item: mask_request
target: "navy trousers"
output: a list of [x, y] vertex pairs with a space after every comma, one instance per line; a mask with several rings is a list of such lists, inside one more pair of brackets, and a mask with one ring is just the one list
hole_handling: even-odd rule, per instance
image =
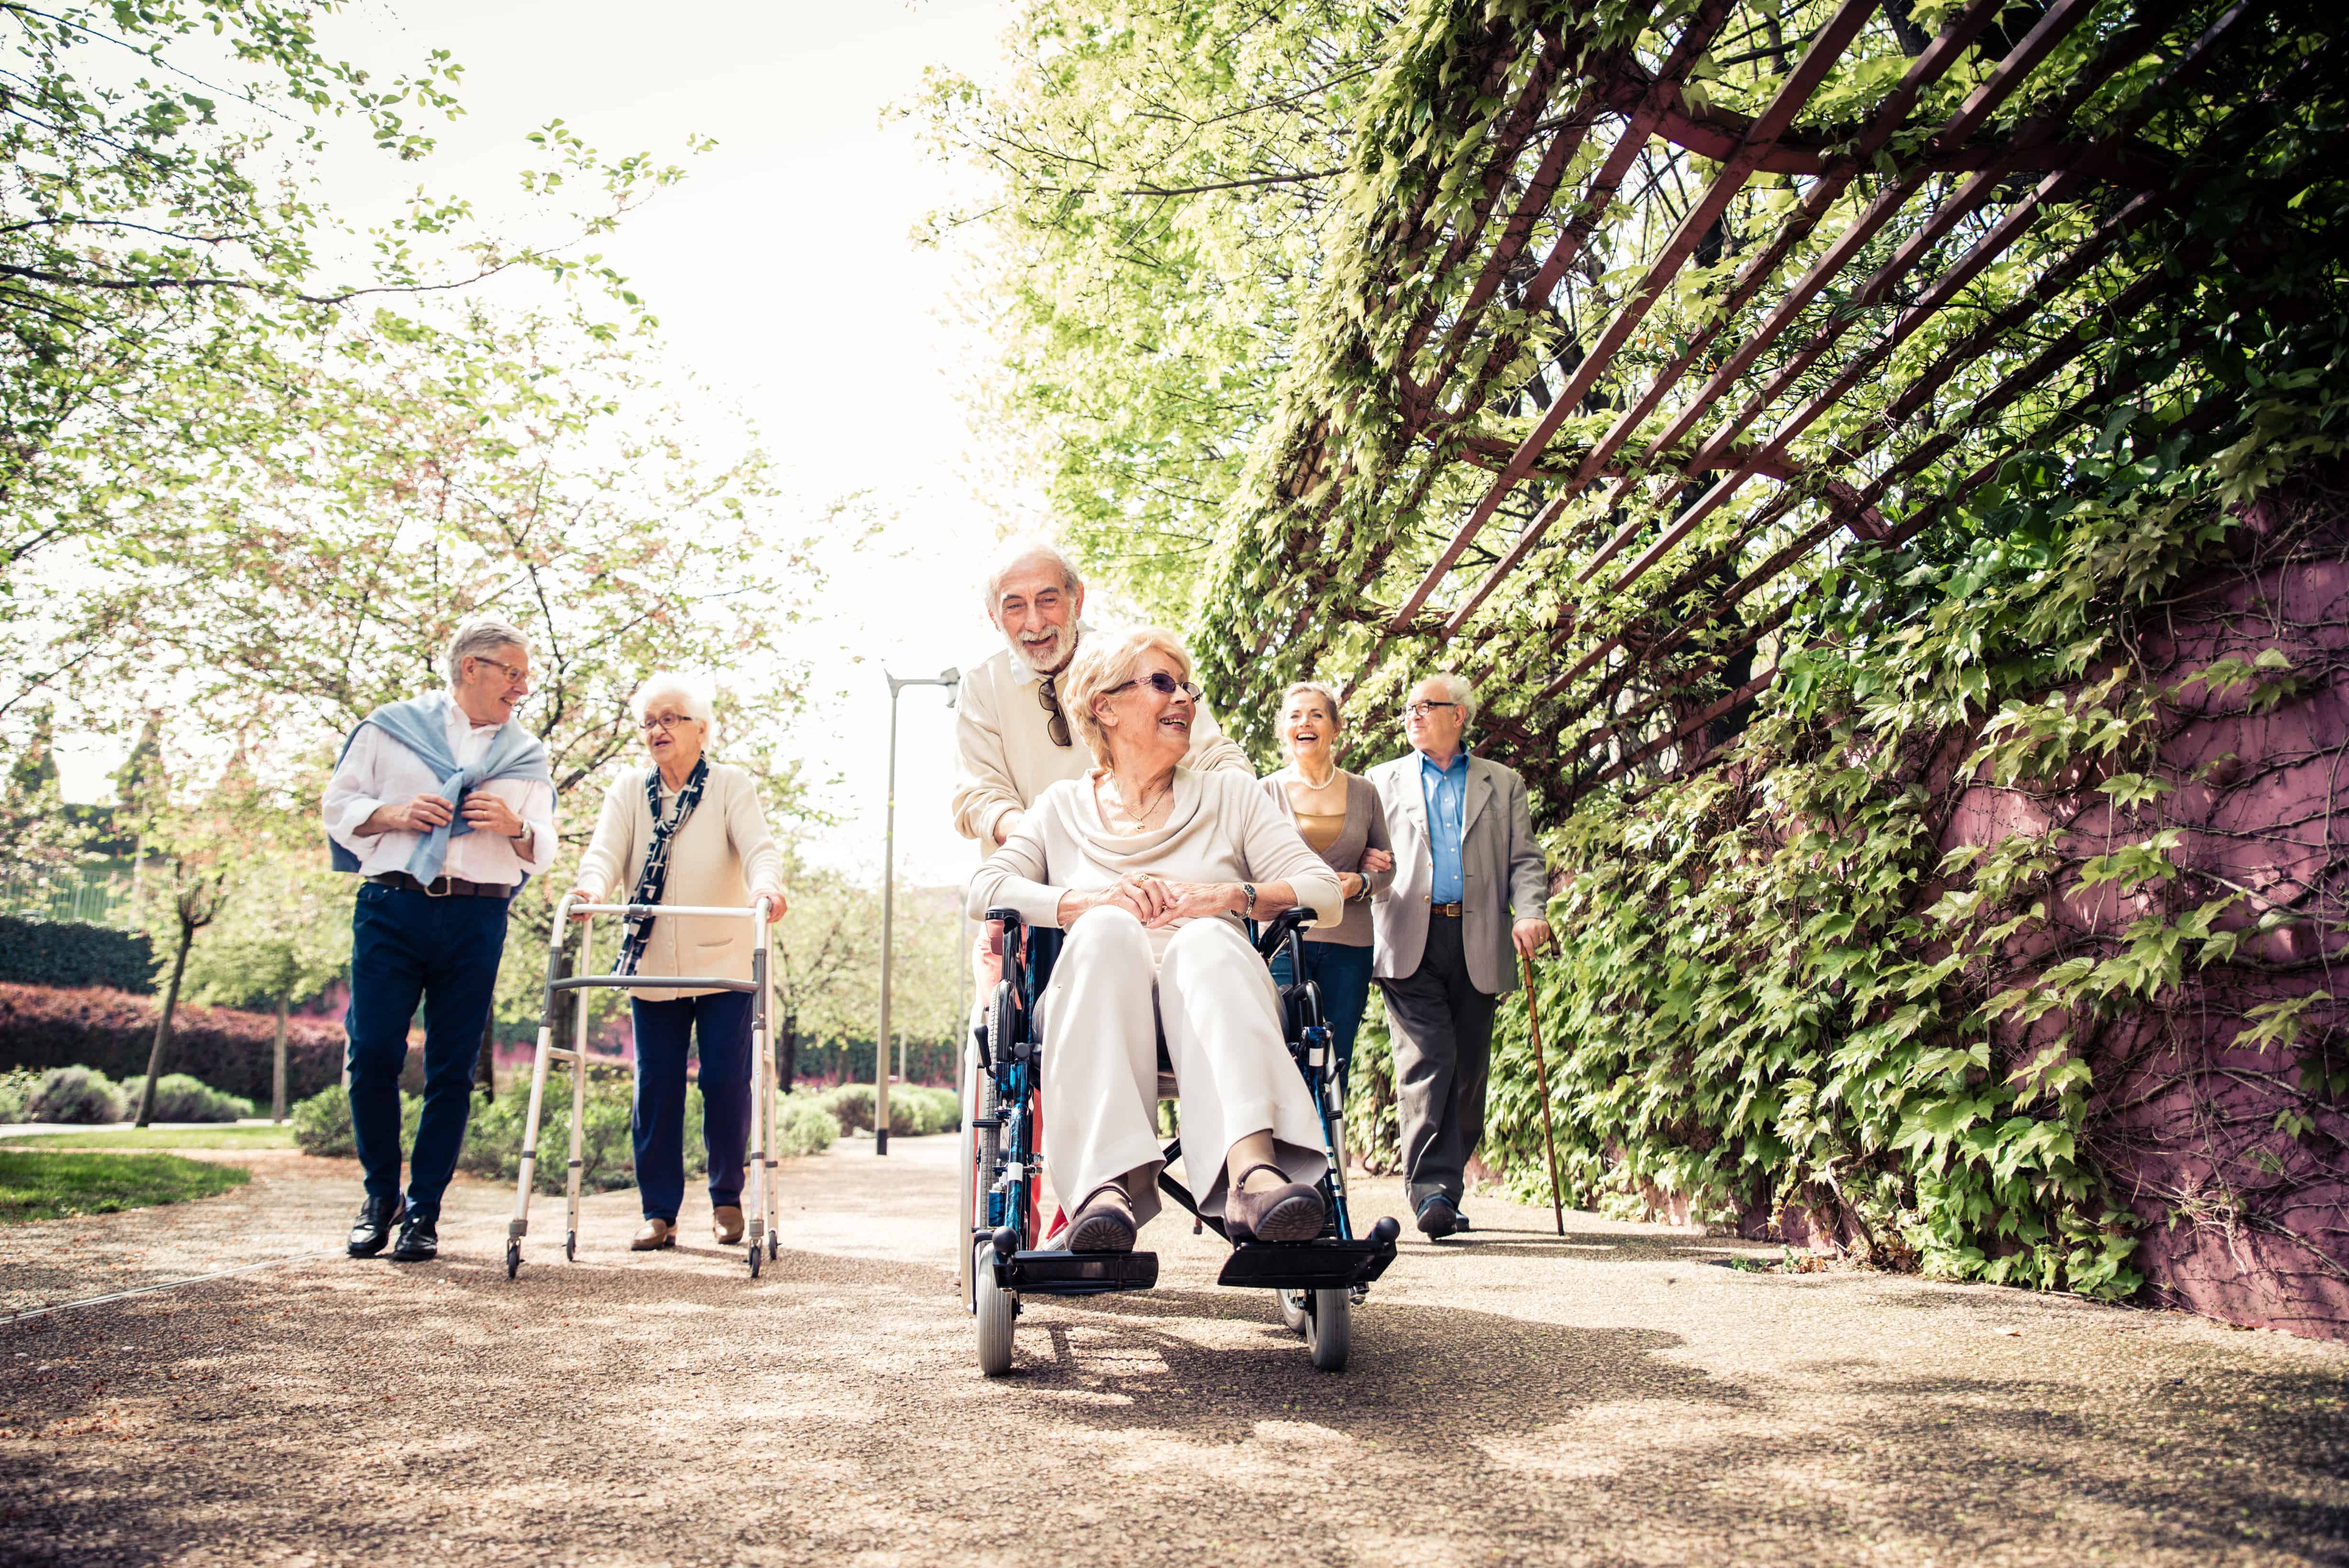
[[409, 1164], [409, 1207], [420, 1215], [436, 1218], [463, 1142], [478, 1055], [490, 1013], [507, 924], [508, 901], [495, 897], [429, 897], [419, 891], [362, 880], [354, 908], [350, 997], [346, 1017], [347, 1086], [357, 1150], [369, 1198], [390, 1199], [398, 1193], [402, 1162], [399, 1078], [407, 1057], [409, 1031], [420, 1002], [425, 1012], [425, 1100]]
[[740, 1205], [754, 1097], [751, 1089], [753, 998], [750, 992], [727, 992], [662, 1002], [632, 999], [636, 1062], [632, 1129], [636, 1176], [644, 1217], [676, 1222], [683, 1198], [683, 1116], [687, 1090], [687, 1059], [689, 1042], [698, 1033], [703, 1104], [703, 1139], [708, 1159], [709, 1191], [713, 1208]]
[[[1374, 949], [1369, 945], [1355, 947], [1333, 942], [1301, 942], [1307, 977], [1319, 990], [1324, 1021], [1331, 1029], [1339, 1068], [1339, 1104], [1343, 1105], [1358, 1030], [1366, 1011], [1371, 980]], [[1270, 969], [1277, 983], [1285, 986], [1293, 983], [1286, 946], [1273, 959]]]

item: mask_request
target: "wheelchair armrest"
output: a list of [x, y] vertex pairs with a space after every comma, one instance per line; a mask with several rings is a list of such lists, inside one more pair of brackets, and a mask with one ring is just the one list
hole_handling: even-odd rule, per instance
[[1001, 922], [1007, 933], [1019, 929], [1023, 919], [1017, 909], [1007, 908], [996, 908], [987, 910], [984, 918], [989, 921]]
[[1303, 927], [1312, 917], [1313, 912], [1309, 908], [1299, 906], [1284, 911], [1262, 927], [1257, 938], [1256, 945], [1261, 957], [1268, 962], [1281, 950], [1290, 933]]

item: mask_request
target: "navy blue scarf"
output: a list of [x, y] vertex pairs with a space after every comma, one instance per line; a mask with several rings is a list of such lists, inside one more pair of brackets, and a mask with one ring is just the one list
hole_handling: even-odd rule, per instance
[[[640, 906], [657, 906], [664, 897], [671, 841], [690, 816], [701, 798], [709, 770], [706, 755], [698, 761], [679, 794], [676, 815], [665, 820], [661, 809], [661, 776], [657, 767], [648, 771], [646, 788], [655, 829], [643, 868], [629, 903]], [[613, 973], [616, 975], [635, 975], [656, 917], [647, 915], [626, 917], [626, 933]]]

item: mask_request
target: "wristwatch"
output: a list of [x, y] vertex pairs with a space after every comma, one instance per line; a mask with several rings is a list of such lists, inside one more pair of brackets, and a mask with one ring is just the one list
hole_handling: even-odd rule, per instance
[[1244, 913], [1246, 918], [1253, 919], [1254, 906], [1257, 900], [1257, 888], [1253, 883], [1244, 881], [1241, 885], [1245, 900]]

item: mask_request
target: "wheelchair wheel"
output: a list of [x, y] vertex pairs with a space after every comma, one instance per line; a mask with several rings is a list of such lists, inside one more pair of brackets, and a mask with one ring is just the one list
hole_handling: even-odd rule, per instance
[[1285, 1326], [1292, 1333], [1303, 1337], [1308, 1336], [1310, 1315], [1307, 1303], [1308, 1292], [1281, 1290], [1276, 1292], [1277, 1306]]
[[1350, 1292], [1341, 1289], [1313, 1291], [1308, 1314], [1305, 1335], [1314, 1368], [1321, 1372], [1340, 1372], [1345, 1368], [1350, 1344]]
[[982, 1373], [988, 1377], [1003, 1376], [1010, 1369], [1016, 1299], [998, 1284], [994, 1266], [994, 1251], [991, 1240], [981, 1239], [975, 1244], [973, 1262], [979, 1359]]

